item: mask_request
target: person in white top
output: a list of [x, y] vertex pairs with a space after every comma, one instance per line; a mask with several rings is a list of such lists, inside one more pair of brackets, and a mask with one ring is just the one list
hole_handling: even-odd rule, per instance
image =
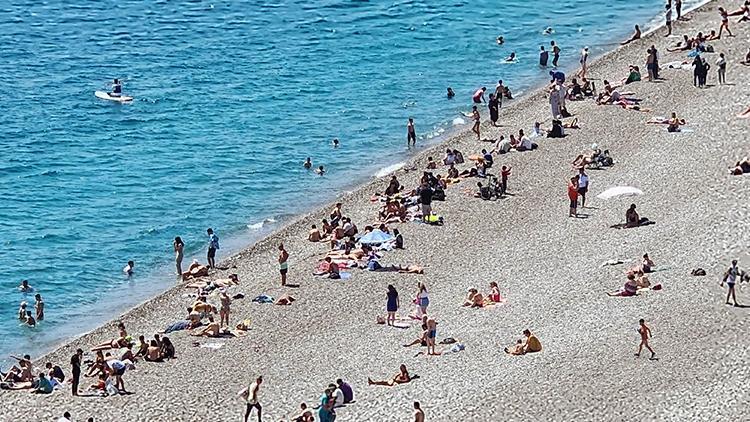
[[335, 385], [333, 384], [332, 384], [328, 387], [334, 389], [333, 396], [334, 401], [333, 406], [334, 407], [340, 407], [344, 406], [345, 402], [345, 397], [343, 391]]
[[262, 376], [258, 376], [254, 382], [240, 392], [240, 396], [244, 398], [246, 402], [246, 409], [244, 417], [244, 422], [247, 422], [249, 416], [253, 408], [257, 408], [258, 421], [261, 422], [262, 408], [259, 402], [259, 388], [263, 380]]
[[741, 275], [741, 272], [738, 266], [738, 260], [733, 260], [730, 268], [726, 271], [722, 280], [721, 284], [722, 288], [725, 281], [728, 286], [728, 291], [726, 299], [726, 304], [730, 304], [730, 297], [732, 298], [736, 307], [740, 306], [736, 300], [735, 285], [737, 277]]
[[585, 171], [583, 167], [579, 168], [578, 192], [581, 199], [581, 208], [585, 207], [586, 191], [587, 193], [589, 182], [589, 178]]
[[516, 147], [517, 151], [528, 151], [532, 150], [532, 144], [530, 139], [525, 135], [523, 130], [521, 128], [519, 131], [519, 144], [517, 148]]
[[726, 84], [726, 78], [725, 80], [727, 62], [726, 61], [724, 53], [720, 53], [719, 57], [716, 62], [717, 67], [718, 79], [719, 84]]
[[63, 416], [58, 419], [57, 422], [72, 422], [71, 415], [68, 411], [64, 412]]

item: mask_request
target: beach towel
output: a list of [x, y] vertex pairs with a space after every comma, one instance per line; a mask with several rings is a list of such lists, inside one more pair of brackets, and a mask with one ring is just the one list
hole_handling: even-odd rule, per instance
[[253, 300], [252, 298], [252, 302], [263, 303], [274, 303], [274, 298], [270, 296], [263, 294], [262, 295], [256, 296]]
[[225, 343], [213, 342], [211, 343], [201, 343], [199, 346], [199, 347], [204, 348], [208, 348], [214, 350], [216, 350], [224, 346]]

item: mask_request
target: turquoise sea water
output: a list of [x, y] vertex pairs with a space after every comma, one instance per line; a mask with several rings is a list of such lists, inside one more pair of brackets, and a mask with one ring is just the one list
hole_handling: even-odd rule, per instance
[[[527, 91], [545, 81], [548, 72], [537, 66], [537, 48], [553, 39], [563, 48], [562, 67], [574, 68], [581, 46], [590, 45], [594, 55], [610, 49], [638, 23], [645, 25], [662, 11], [662, 0], [562, 1], [417, 0], [207, 1], [153, 1], [43, 2], [10, 0], [0, 3], [0, 104], [0, 148], [0, 231], [3, 244], [0, 262], [0, 355], [43, 352], [70, 336], [92, 328], [174, 283], [171, 241], [178, 234], [187, 242], [185, 266], [193, 255], [204, 260], [205, 228], [214, 227], [224, 243], [219, 257], [250, 243], [285, 219], [318, 205], [405, 157], [405, 123], [413, 115], [422, 144], [436, 140], [468, 106], [473, 89], [503, 79], [515, 92]], [[21, 300], [34, 301], [14, 289], [25, 278], [46, 299], [46, 319], [33, 330], [19, 325], [15, 315]], [[124, 80], [124, 92], [135, 97], [133, 104], [121, 105], [97, 99], [93, 94], [115, 76]], [[307, 155], [330, 171], [325, 177], [316, 177], [300, 167]], [[128, 280], [120, 271], [128, 259], [136, 260], [136, 275]], [[512, 50], [520, 57], [517, 64], [501, 63]], [[450, 101], [445, 98], [445, 87], [452, 86], [458, 97]], [[343, 142], [340, 149], [330, 147], [334, 136]], [[541, 35], [548, 25], [556, 31], [550, 36]], [[506, 45], [496, 45], [497, 35], [505, 36]]]

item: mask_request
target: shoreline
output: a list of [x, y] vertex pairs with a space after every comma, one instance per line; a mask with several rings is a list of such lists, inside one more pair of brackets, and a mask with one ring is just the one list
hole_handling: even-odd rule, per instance
[[[254, 243], [229, 257], [222, 259], [221, 266], [242, 266], [243, 262], [253, 260], [255, 255], [272, 255], [277, 242], [281, 240], [295, 239], [300, 232], [305, 233], [311, 223], [317, 223], [326, 213], [331, 205], [324, 205], [283, 223], [271, 233]], [[146, 318], [142, 314], [148, 314], [151, 308], [158, 308], [161, 304], [176, 300], [181, 295], [182, 287], [178, 285], [170, 288], [156, 296], [134, 306], [102, 325], [67, 341], [48, 353], [35, 359], [40, 361], [49, 356], [61, 355], [75, 344], [81, 343], [89, 337], [106, 336], [113, 331], [114, 323], [119, 319], [142, 320]], [[469, 142], [465, 138], [470, 135], [469, 128], [465, 127], [457, 133], [447, 137], [443, 140], [420, 151], [414, 156], [406, 159], [407, 167], [414, 163], [421, 163], [426, 156], [430, 154], [441, 156], [440, 152], [446, 145]], [[333, 202], [351, 203], [368, 196], [374, 189], [381, 190], [387, 182], [388, 174], [386, 176], [363, 183], [350, 192], [340, 193]], [[505, 118], [527, 108], [539, 108], [539, 100], [545, 95], [541, 89], [534, 89], [523, 97], [500, 111], [501, 122], [505, 122]], [[588, 67], [593, 74], [600, 67], [606, 67], [612, 63], [605, 62], [609, 59], [615, 60], [624, 50], [631, 51], [633, 46], [618, 46], [617, 48], [593, 59]], [[402, 181], [409, 180], [414, 173], [407, 173], [402, 169], [394, 172]], [[723, 3], [714, 1], [705, 3], [686, 13], [692, 14], [710, 4]], [[639, 47], [646, 42], [641, 40], [633, 44]], [[474, 147], [478, 149], [486, 145], [474, 143]], [[167, 313], [181, 312], [176, 309], [169, 309]], [[485, 126], [483, 129], [489, 133], [493, 130]], [[243, 291], [251, 287], [243, 283]], [[648, 40], [651, 35], [644, 35], [643, 39]], [[509, 127], [504, 125], [502, 132], [506, 131]], [[549, 141], [543, 141], [545, 149]], [[542, 149], [541, 154], [550, 154]], [[574, 139], [579, 132], [574, 132]], [[509, 126], [517, 130], [519, 127]], [[465, 150], [466, 154], [472, 151]], [[454, 191], [452, 196], [457, 196]]]

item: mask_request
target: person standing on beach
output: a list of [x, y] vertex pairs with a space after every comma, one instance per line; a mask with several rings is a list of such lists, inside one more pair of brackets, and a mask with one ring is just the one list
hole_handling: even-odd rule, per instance
[[684, 20], [681, 14], [682, 4], [682, 0], [675, 0], [675, 4], [674, 2], [675, 7], [676, 17], [676, 21], [683, 20]]
[[578, 176], [575, 176], [570, 179], [568, 186], [568, 193], [570, 204], [569, 217], [577, 217], [577, 208], [578, 188], [577, 184], [578, 180]]
[[724, 53], [720, 53], [719, 57], [716, 62], [717, 67], [718, 79], [719, 84], [726, 84], [726, 78], [725, 80], [726, 70], [726, 66], [727, 64]]
[[478, 111], [477, 106], [473, 106], [472, 115], [472, 119], [474, 120], [474, 124], [472, 128], [472, 131], [477, 134], [477, 139], [481, 141], [480, 130], [481, 117]]
[[726, 304], [730, 304], [730, 297], [733, 299], [735, 308], [739, 306], [739, 305], [736, 299], [735, 286], [737, 279], [742, 273], [738, 267], [738, 261], [733, 259], [731, 267], [726, 271], [720, 284], [722, 288], [725, 282], [726, 282], [728, 286], [728, 291], [726, 299]]
[[432, 188], [428, 185], [427, 181], [423, 181], [419, 189], [419, 201], [421, 205], [422, 216], [423, 222], [428, 222], [429, 217], [432, 213], [431, 200], [432, 202], [434, 192], [433, 192]]
[[44, 302], [40, 294], [36, 294], [35, 297], [36, 303], [35, 301], [36, 321], [40, 321], [44, 320]]
[[584, 78], [586, 74], [587, 68], [587, 62], [589, 54], [589, 48], [587, 47], [583, 47], [585, 48], [581, 51], [581, 55], [579, 61], [579, 62], [581, 66], [581, 70], [579, 72], [579, 77]]
[[71, 357], [70, 361], [72, 368], [72, 396], [78, 396], [78, 390], [81, 372], [81, 362], [83, 355], [83, 349], [77, 349], [75, 354]]
[[258, 421], [261, 422], [261, 417], [262, 407], [259, 401], [259, 388], [263, 380], [262, 376], [258, 376], [254, 382], [240, 392], [240, 396], [243, 397], [246, 402], [246, 409], [244, 417], [244, 422], [247, 422], [250, 414], [253, 408], [257, 408]]
[[553, 67], [558, 67], [558, 62], [560, 55], [561, 50], [554, 40], [553, 39], [550, 43], [551, 47], [552, 47], [553, 57], [552, 63]]
[[578, 193], [581, 198], [581, 207], [585, 209], [585, 204], [586, 194], [588, 190], [589, 178], [585, 171], [584, 167], [579, 168], [578, 183]]
[[422, 411], [421, 406], [419, 402], [415, 401], [413, 404], [414, 410], [414, 422], [425, 422], [425, 414], [423, 410]]
[[407, 147], [411, 146], [409, 145], [415, 146], [416, 144], [416, 133], [413, 118], [409, 118], [408, 120], [407, 129]]
[[545, 51], [545, 47], [543, 45], [541, 46], [540, 47], [540, 56], [539, 63], [541, 67], [546, 67], [548, 62], [549, 55], [549, 51]]
[[639, 357], [643, 347], [645, 346], [651, 353], [650, 359], [653, 360], [655, 359], [655, 353], [653, 349], [649, 346], [649, 340], [652, 336], [650, 328], [645, 324], [645, 319], [640, 319], [638, 331], [641, 337], [641, 341], [638, 348], [638, 352], [634, 356]]
[[496, 85], [495, 93], [495, 97], [498, 102], [498, 109], [502, 107], [502, 100], [506, 89], [503, 83], [503, 80], [498, 80], [498, 82]]
[[672, 12], [671, 3], [668, 2], [665, 6], [665, 18], [666, 26], [668, 31], [665, 37], [669, 37], [671, 35], [672, 31]]
[[502, 165], [501, 172], [501, 190], [500, 195], [502, 196], [506, 194], [507, 190], [508, 183], [508, 179], [511, 174], [511, 167], [503, 166]]
[[497, 121], [499, 117], [499, 100], [495, 94], [490, 94], [488, 106], [490, 118], [493, 127], [497, 127]]
[[207, 255], [208, 265], [210, 269], [216, 269], [215, 263], [215, 259], [216, 251], [220, 248], [219, 243], [219, 238], [214, 232], [212, 228], [208, 228], [207, 233], [209, 240], [208, 250]]
[[279, 251], [278, 261], [279, 263], [279, 267], [281, 279], [281, 286], [285, 286], [287, 277], [288, 267], [288, 262], [289, 254], [285, 249], [283, 243], [280, 243], [278, 247]]
[[183, 257], [184, 243], [181, 238], [182, 237], [176, 236], [173, 242], [173, 247], [175, 254], [175, 261], [177, 273], [178, 277], [182, 275], [182, 263]]
[[392, 326], [395, 324], [395, 315], [398, 310], [399, 306], [398, 292], [396, 290], [390, 283], [387, 287], [387, 316], [386, 321], [387, 325]]

